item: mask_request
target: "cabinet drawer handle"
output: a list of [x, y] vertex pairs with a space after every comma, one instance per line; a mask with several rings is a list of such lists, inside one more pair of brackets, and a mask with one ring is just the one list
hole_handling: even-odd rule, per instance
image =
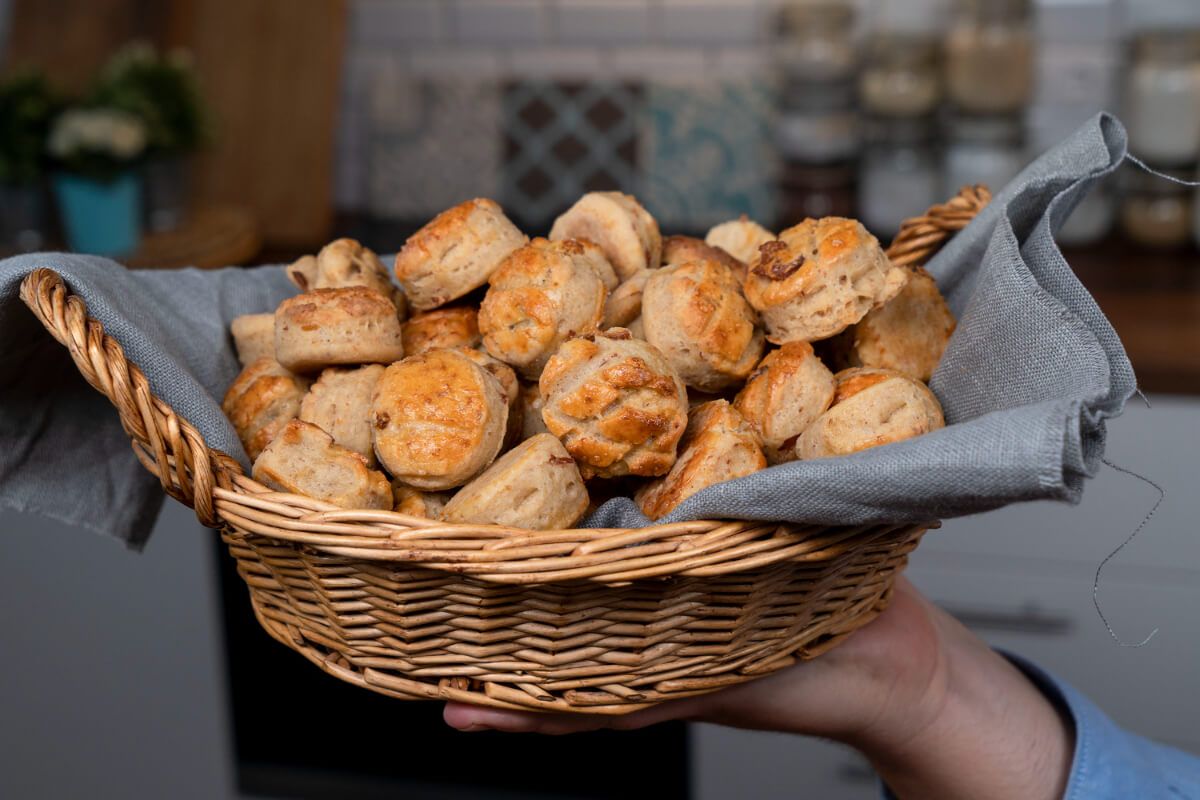
[[939, 604], [945, 610], [969, 628], [978, 630], [1019, 632], [1054, 636], [1067, 634], [1072, 628], [1073, 624], [1069, 617], [1044, 611], [1033, 605], [1028, 605], [1016, 611], [978, 608]]

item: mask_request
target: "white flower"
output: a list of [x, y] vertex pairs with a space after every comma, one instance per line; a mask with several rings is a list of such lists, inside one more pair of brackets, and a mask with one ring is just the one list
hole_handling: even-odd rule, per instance
[[96, 109], [72, 109], [60, 115], [53, 125], [48, 143], [49, 152], [58, 159], [68, 159], [85, 152], [112, 158], [119, 161], [132, 160], [142, 153], [146, 144], [146, 133], [143, 125], [136, 117], [113, 109], [100, 108]]

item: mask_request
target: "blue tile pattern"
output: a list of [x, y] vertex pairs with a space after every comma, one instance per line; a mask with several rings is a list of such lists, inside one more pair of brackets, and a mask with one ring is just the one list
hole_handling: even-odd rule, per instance
[[755, 81], [684, 84], [648, 84], [640, 121], [639, 163], [642, 173], [637, 195], [665, 229], [700, 231], [716, 223], [744, 214], [769, 225], [777, 213], [777, 161], [771, 139], [773, 104], [771, 91], [766, 83]]

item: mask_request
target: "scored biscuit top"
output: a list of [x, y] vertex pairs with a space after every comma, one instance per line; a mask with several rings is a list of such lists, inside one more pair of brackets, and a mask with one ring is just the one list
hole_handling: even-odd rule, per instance
[[668, 470], [675, 459], [675, 447], [686, 425], [687, 400], [686, 387], [660, 352], [644, 341], [633, 339], [625, 329], [613, 329], [605, 333], [568, 340], [550, 360], [542, 374], [540, 386], [544, 400], [543, 419], [550, 432], [558, 436], [580, 464], [585, 476], [660, 475]]
[[[377, 455], [394, 475], [409, 471], [425, 474], [437, 474], [456, 469], [460, 463], [476, 458], [481, 443], [498, 427], [497, 448], [509, 410], [503, 392], [496, 378], [461, 352], [440, 349], [404, 359], [387, 367], [376, 385], [372, 406], [372, 421]], [[485, 463], [495, 456], [493, 451], [483, 459]]]
[[510, 254], [491, 276], [489, 288], [480, 308], [479, 322], [484, 344], [489, 353], [513, 366], [529, 379], [537, 378], [546, 362], [561, 343], [570, 337], [595, 331], [602, 322], [607, 290], [587, 257], [588, 248], [574, 240], [551, 241], [539, 238]]
[[395, 316], [396, 308], [392, 300], [376, 291], [362, 286], [316, 289], [283, 300], [277, 308], [275, 318], [277, 330], [282, 321], [308, 331], [319, 330], [321, 326], [329, 324], [331, 314], [346, 315], [355, 319], [388, 312]]
[[877, 240], [857, 220], [835, 217], [808, 219], [780, 233], [778, 239], [763, 244], [750, 264], [745, 283], [746, 296], [757, 309], [786, 302], [794, 296], [819, 291], [825, 273], [837, 262], [863, 251], [876, 269], [887, 269], [888, 263]]
[[689, 261], [665, 268], [648, 283], [647, 292], [666, 293], [666, 298], [676, 309], [674, 316], [686, 337], [698, 343], [719, 369], [748, 373], [761, 352], [761, 337], [754, 348], [758, 323], [757, 314], [744, 298], [732, 269], [717, 261]]
[[413, 316], [401, 327], [406, 356], [416, 355], [437, 348], [476, 347], [483, 341], [478, 326], [478, 313], [475, 308], [464, 306], [453, 306], [420, 313]]
[[837, 405], [867, 389], [890, 380], [906, 378], [902, 374], [888, 369], [859, 367], [847, 369], [837, 373], [835, 377], [836, 385], [833, 405]]

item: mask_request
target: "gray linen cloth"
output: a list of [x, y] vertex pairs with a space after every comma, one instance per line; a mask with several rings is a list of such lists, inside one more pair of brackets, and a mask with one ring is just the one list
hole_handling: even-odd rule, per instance
[[[836, 524], [920, 521], [964, 515], [1019, 501], [1051, 498], [1075, 502], [1103, 453], [1106, 419], [1118, 415], [1137, 386], [1131, 366], [1113, 329], [1065, 261], [1052, 236], [1092, 185], [1123, 162], [1128, 142], [1122, 125], [1103, 113], [1028, 167], [928, 265], [960, 321], [931, 385], [946, 410], [947, 428], [925, 436], [840, 458], [786, 464], [709, 488], [687, 500], [665, 519], [730, 518]], [[79, 377], [64, 350], [47, 335], [16, 296], [21, 279], [39, 265], [56, 270], [147, 376], [154, 391], [199, 430], [208, 444], [246, 462], [244, 452], [218, 403], [238, 368], [226, 326], [237, 314], [270, 311], [292, 291], [280, 268], [131, 272], [104, 258], [42, 253], [0, 263], [0, 506], [36, 512], [123, 538], [135, 547], [143, 544], [163, 499], [157, 483], [135, 460], [113, 409]], [[649, 522], [628, 498], [609, 500], [586, 521], [591, 526], [638, 527]]]

